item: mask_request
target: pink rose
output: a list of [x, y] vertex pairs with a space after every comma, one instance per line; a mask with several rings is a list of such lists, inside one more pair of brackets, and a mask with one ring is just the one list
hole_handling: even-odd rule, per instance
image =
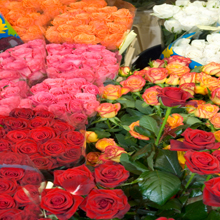
[[46, 84], [43, 82], [44, 83], [40, 83], [35, 85], [30, 88], [32, 89], [30, 89], [33, 94], [40, 92], [49, 92], [50, 86]]
[[75, 100], [70, 100], [67, 104], [67, 111], [73, 113], [79, 113], [83, 112], [83, 101], [78, 99], [73, 99]]
[[46, 79], [42, 82], [44, 83], [51, 87], [51, 88], [56, 87], [61, 87], [65, 84], [66, 80], [63, 78], [59, 78], [53, 79], [47, 78], [49, 79]]
[[21, 76], [18, 71], [10, 70], [2, 70], [0, 71], [1, 79], [14, 80], [21, 78]]
[[32, 101], [31, 100], [27, 98], [28, 99], [21, 99], [20, 104], [19, 103], [18, 108], [32, 108]]
[[9, 49], [8, 51], [9, 51], [11, 56], [17, 59], [22, 58], [20, 59], [24, 59], [24, 56], [27, 60], [27, 58], [31, 58], [32, 56], [32, 50], [31, 48], [27, 48], [27, 45], [25, 44], [23, 45], [17, 46], [16, 49], [14, 48]]
[[11, 109], [18, 108], [16, 107], [20, 104], [21, 98], [18, 96], [14, 96], [12, 97], [11, 97], [0, 100], [0, 105], [5, 106], [9, 106], [7, 107]]
[[3, 90], [1, 93], [1, 95], [4, 99], [5, 98], [16, 96], [20, 96], [20, 91], [19, 87], [7, 87], [4, 89]]
[[60, 73], [61, 72], [56, 69], [58, 68], [50, 67], [46, 69], [47, 74], [49, 78], [60, 78], [61, 77]]
[[73, 99], [71, 95], [69, 94], [62, 94], [64, 95], [60, 95], [56, 96], [57, 102], [60, 103], [69, 103], [69, 101], [71, 101]]
[[99, 102], [94, 100], [95, 101], [88, 102], [83, 104], [83, 106], [85, 110], [85, 114], [89, 117], [91, 117], [95, 115], [96, 113], [96, 109], [99, 105], [100, 104]]
[[76, 113], [72, 114], [69, 118], [69, 123], [74, 126], [86, 124], [88, 124], [87, 116], [85, 114], [81, 113]]
[[10, 111], [11, 113], [12, 108], [7, 107], [9, 106], [0, 105], [0, 115], [5, 116], [9, 116]]
[[47, 106], [50, 106], [52, 104], [56, 104], [57, 102], [57, 100], [55, 96], [47, 92], [39, 92], [29, 98], [33, 101], [33, 103], [37, 105], [38, 104], [43, 104]]
[[54, 96], [61, 95], [65, 94], [65, 92], [63, 88], [61, 87], [56, 88], [55, 86], [55, 88], [51, 88], [49, 91], [49, 93], [53, 94]]
[[66, 80], [66, 86], [70, 87], [71, 88], [72, 87], [80, 89], [82, 86], [87, 84], [87, 83], [86, 79], [82, 78], [72, 78], [74, 79], [70, 79]]
[[26, 67], [26, 63], [25, 60], [15, 60], [15, 61], [7, 63], [8, 64], [5, 64], [3, 68], [7, 70], [20, 70]]
[[[87, 81], [92, 83], [93, 81], [94, 83], [95, 76], [94, 72], [90, 69], [89, 69], [81, 68], [83, 69], [78, 69], [74, 70], [73, 75], [74, 76], [77, 78], [83, 78], [87, 80]], [[66, 78], [71, 78], [67, 76]]]
[[48, 108], [47, 106], [42, 104], [43, 105], [37, 105], [33, 110], [35, 111], [39, 111], [46, 110], [47, 112]]
[[83, 66], [83, 68], [93, 69], [97, 68], [101, 66], [101, 58], [100, 60], [94, 59], [86, 59], [86, 60], [82, 62]]
[[80, 88], [82, 89], [84, 93], [90, 93], [96, 95], [97, 95], [101, 92], [99, 92], [99, 88], [96, 86], [92, 84], [86, 84], [88, 85], [84, 85]]
[[61, 118], [62, 118], [62, 117], [66, 112], [66, 107], [65, 105], [61, 103], [62, 104], [53, 104], [48, 107], [48, 111], [52, 112], [56, 117]]
[[93, 101], [96, 101], [96, 96], [94, 94], [86, 93], [79, 93], [75, 95], [75, 98], [78, 99], [82, 100], [84, 104], [85, 103]]
[[101, 59], [102, 57], [100, 53], [98, 52], [94, 52], [96, 51], [88, 52], [89, 51], [85, 52], [82, 54], [83, 58], [85, 58], [85, 60], [90, 59]]

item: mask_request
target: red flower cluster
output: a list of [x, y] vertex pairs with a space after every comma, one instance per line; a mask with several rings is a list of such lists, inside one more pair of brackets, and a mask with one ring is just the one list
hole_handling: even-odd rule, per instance
[[82, 154], [82, 148], [84, 141], [84, 135], [79, 132], [74, 130], [75, 128], [65, 122], [55, 118], [53, 114], [47, 111], [34, 111], [30, 109], [15, 109], [10, 112], [10, 116], [0, 116], [0, 123], [3, 127], [0, 127], [0, 152], [11, 152], [28, 155], [31, 159], [37, 168], [42, 169], [53, 169], [53, 168], [65, 165], [76, 165]]

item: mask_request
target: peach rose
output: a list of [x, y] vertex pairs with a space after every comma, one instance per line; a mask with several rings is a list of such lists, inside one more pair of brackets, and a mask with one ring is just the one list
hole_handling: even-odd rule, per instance
[[[186, 107], [187, 112], [190, 113], [194, 113], [197, 107], [193, 106], [194, 105], [187, 104]], [[192, 101], [197, 103], [197, 105], [202, 105], [206, 103], [205, 101], [201, 100], [194, 100]]]
[[129, 132], [133, 137], [143, 140], [149, 140], [149, 137], [147, 137], [138, 133], [139, 132], [134, 131], [135, 126], [140, 126], [139, 121], [135, 121], [137, 122], [132, 122], [134, 123], [130, 124], [129, 128], [130, 128]]
[[166, 67], [167, 70], [169, 75], [177, 75], [181, 77], [183, 75], [190, 72], [190, 68], [186, 66], [179, 64], [181, 63], [171, 62], [173, 63], [169, 63]]
[[112, 118], [116, 116], [121, 107], [120, 103], [113, 104], [109, 103], [103, 103], [99, 105], [96, 109], [96, 110], [102, 118]]
[[114, 85], [110, 84], [104, 87], [105, 88], [100, 88], [102, 94], [102, 98], [108, 99], [111, 100], [116, 100], [122, 96], [122, 95], [126, 94], [131, 91], [130, 90], [129, 88], [124, 88], [118, 85]]
[[131, 75], [133, 76], [129, 76], [126, 80], [120, 82], [120, 84], [124, 87], [129, 88], [131, 92], [136, 92], [141, 91], [144, 86], [145, 86], [146, 82], [143, 78], [144, 77], [138, 76]]
[[179, 82], [180, 78], [176, 75], [171, 75], [166, 79], [165, 83], [169, 85], [179, 85]]
[[219, 108], [218, 106], [210, 104], [201, 104], [200, 106], [199, 104], [194, 113], [194, 115], [200, 118], [211, 118], [218, 112]]
[[166, 81], [168, 74], [167, 75], [168, 71], [167, 72], [166, 68], [151, 68], [146, 70], [145, 79], [152, 83], [158, 84], [163, 83]]
[[98, 37], [97, 39], [95, 35], [91, 35], [83, 33], [81, 34], [80, 34], [74, 37], [74, 39], [75, 43], [82, 44], [91, 44], [95, 45], [95, 44], [99, 43]]
[[220, 129], [220, 113], [216, 113], [210, 120], [210, 121], [216, 129]]
[[103, 152], [107, 146], [113, 145], [117, 145], [117, 143], [113, 140], [115, 139], [107, 138], [103, 138], [99, 140], [98, 140], [96, 144], [95, 143], [95, 147], [99, 150]]
[[142, 97], [147, 104], [155, 106], [153, 105], [160, 105], [160, 103], [159, 103], [157, 95], [158, 95], [158, 90], [162, 88], [159, 86], [154, 86], [152, 87], [151, 87], [145, 90], [145, 91], [142, 96]]
[[218, 89], [213, 90], [210, 98], [214, 104], [220, 105], [220, 88], [216, 88]]
[[101, 154], [100, 152], [89, 152], [86, 156], [86, 165], [95, 166], [101, 163], [102, 163], [99, 158]]
[[180, 87], [182, 89], [185, 91], [189, 92], [193, 97], [195, 93], [195, 83], [183, 83], [185, 84], [181, 84]]
[[203, 66], [202, 71], [207, 74], [209, 75], [213, 75], [220, 76], [220, 64], [218, 63], [212, 62], [208, 64]]
[[167, 122], [171, 128], [172, 129], [173, 129], [180, 126], [180, 125], [184, 125], [183, 122], [183, 117], [180, 115], [176, 113], [172, 114], [172, 115], [168, 117]]
[[96, 142], [98, 141], [98, 137], [96, 133], [92, 131], [86, 131], [85, 135], [86, 141], [87, 143], [91, 143]]
[[219, 143], [220, 141], [220, 130], [216, 131], [213, 133], [215, 137], [215, 138]]
[[194, 72], [189, 72], [191, 73], [187, 73], [181, 76], [179, 84], [182, 85], [180, 84], [191, 83], [195, 83], [196, 73]]

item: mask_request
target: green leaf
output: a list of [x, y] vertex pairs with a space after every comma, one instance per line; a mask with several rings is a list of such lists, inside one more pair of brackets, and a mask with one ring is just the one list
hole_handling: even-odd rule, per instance
[[138, 162], [133, 162], [128, 154], [123, 153], [120, 158], [120, 162], [125, 168], [127, 170], [132, 173], [139, 175], [143, 172], [147, 171], [148, 170], [147, 167], [145, 167], [142, 163]]
[[190, 72], [194, 72], [198, 73], [202, 72], [202, 70], [203, 66], [199, 66], [195, 68], [190, 71]]
[[126, 139], [125, 135], [121, 134], [115, 134], [117, 141], [118, 142], [120, 146], [127, 148], [130, 146], [135, 146], [137, 141], [136, 139], [132, 137], [128, 139]]
[[139, 118], [143, 116], [144, 114], [139, 111], [129, 108], [126, 109], [126, 110], [130, 115], [139, 117]]
[[149, 116], [143, 116], [140, 120], [140, 126], [141, 126], [151, 131], [156, 135], [158, 135], [159, 131], [159, 127], [156, 121], [156, 120]]
[[202, 121], [195, 117], [187, 115], [188, 114], [184, 114], [180, 113], [180, 115], [184, 118], [184, 122], [189, 125], [191, 126], [192, 125], [198, 123], [202, 123]]
[[208, 215], [207, 210], [207, 206], [204, 205], [202, 200], [200, 201], [198, 201], [188, 205], [184, 208], [184, 212], [183, 217], [182, 215], [183, 220], [202, 220], [206, 219], [206, 218]]
[[220, 213], [217, 212], [212, 210], [209, 214], [207, 218], [204, 220], [216, 220], [220, 219]]
[[179, 197], [178, 200], [183, 204], [181, 205], [185, 205], [187, 202], [189, 197], [187, 196], [181, 196], [183, 197]]
[[151, 142], [151, 144], [149, 144], [145, 146], [141, 149], [137, 151], [136, 152], [132, 157], [132, 158], [134, 161], [139, 159], [145, 156], [146, 157], [150, 156], [151, 151], [152, 153], [153, 147], [154, 146]]
[[147, 137], [153, 137], [153, 136], [152, 132], [140, 126], [135, 126], [134, 129], [135, 132], [139, 132], [138, 133]]
[[148, 167], [152, 170], [154, 170], [154, 161], [153, 160], [155, 153], [153, 150], [148, 158], [147, 156]]
[[178, 161], [177, 154], [177, 152], [176, 151], [172, 151], [168, 150], [159, 149], [159, 152], [156, 158], [155, 165], [154, 165], [156, 170], [157, 169], [164, 171], [169, 172], [177, 176], [181, 177], [182, 175], [182, 169]]
[[135, 108], [135, 101], [127, 100], [117, 99], [117, 103], [118, 102], [123, 105], [124, 108]]
[[154, 171], [149, 171], [142, 173], [138, 179], [142, 180], [143, 181], [139, 182], [139, 186], [140, 188], [144, 199], [148, 199], [154, 202], [159, 205], [164, 205], [167, 201], [169, 199], [177, 193], [180, 189], [181, 183], [179, 179], [179, 178], [174, 175], [169, 173], [156, 170]]
[[138, 109], [141, 113], [146, 114], [152, 114], [153, 111], [151, 107], [144, 102], [145, 101], [136, 100], [135, 105], [136, 109]]
[[96, 133], [99, 139], [106, 138], [110, 137], [112, 135], [108, 132], [107, 132], [100, 130], [95, 130], [94, 132]]
[[127, 114], [126, 114], [122, 116], [121, 119], [121, 124], [123, 125], [127, 125], [128, 126], [134, 122], [138, 121], [140, 118], [139, 116], [131, 116]]
[[173, 209], [178, 211], [181, 212], [182, 207], [182, 203], [177, 199], [172, 199], [170, 200], [160, 208], [158, 209], [165, 210], [173, 210]]

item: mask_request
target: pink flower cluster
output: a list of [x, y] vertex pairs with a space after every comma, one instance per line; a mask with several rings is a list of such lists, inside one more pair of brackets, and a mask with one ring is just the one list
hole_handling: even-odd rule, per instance
[[41, 83], [37, 84], [30, 89], [33, 95], [27, 98], [32, 102], [33, 107], [38, 110], [41, 109], [47, 110], [55, 114], [56, 117], [63, 119], [67, 121], [71, 124], [75, 126], [87, 123], [87, 117], [92, 117], [96, 113], [95, 110], [99, 105], [99, 102], [96, 97], [99, 93], [98, 87], [88, 82], [84, 78], [80, 78], [66, 79], [60, 78], [50, 79], [48, 78]]
[[63, 78], [67, 79], [78, 78], [85, 78], [89, 82], [99, 85], [107, 79], [114, 79], [117, 74], [119, 69], [121, 56], [114, 52], [107, 50], [104, 46], [98, 45], [74, 44], [69, 44], [66, 43], [62, 44], [51, 44], [45, 45], [48, 53], [47, 60], [47, 73], [49, 78]]
[[22, 106], [25, 101], [23, 103], [23, 99], [27, 97], [29, 92], [29, 88], [26, 82], [27, 81], [19, 81], [15, 82], [4, 79], [5, 80], [0, 80], [0, 114], [3, 115], [8, 115], [11, 110], [18, 107]]

